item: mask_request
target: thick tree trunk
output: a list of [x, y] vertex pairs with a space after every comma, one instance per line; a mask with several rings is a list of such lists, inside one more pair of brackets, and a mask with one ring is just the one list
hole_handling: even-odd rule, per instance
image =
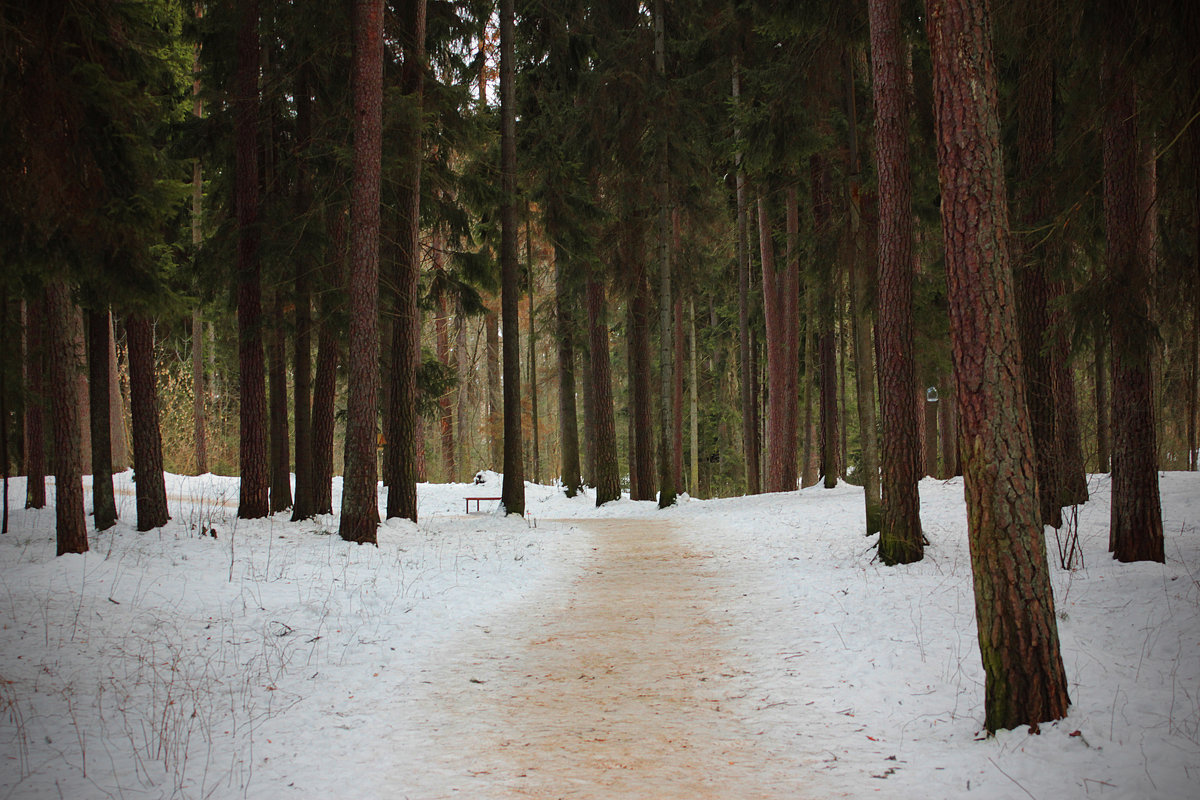
[[787, 208], [787, 245], [784, 269], [776, 269], [770, 213], [766, 194], [758, 197], [758, 229], [762, 271], [766, 343], [767, 396], [766, 429], [767, 464], [765, 490], [769, 492], [795, 491], [797, 480], [796, 432], [794, 428], [795, 348], [789, 337], [792, 327], [786, 316], [791, 308], [789, 292], [793, 285], [792, 269], [799, 270], [793, 228], [794, 190], [789, 188]]
[[348, 342], [350, 355], [347, 403], [346, 457], [339, 534], [345, 541], [376, 544], [379, 524], [376, 456], [378, 387], [379, 379], [378, 300], [382, 108], [383, 0], [356, 0], [354, 8], [353, 98], [354, 115], [353, 170], [351, 193], [351, 257], [348, 281], [350, 321]]
[[517, 186], [516, 132], [515, 123], [516, 108], [514, 51], [515, 23], [514, 0], [501, 0], [500, 11], [501, 56], [500, 75], [501, 110], [501, 184], [503, 196], [500, 215], [501, 233], [502, 337], [504, 411], [504, 471], [501, 501], [506, 514], [523, 515], [525, 510], [521, 390], [520, 383], [520, 338], [518, 301], [520, 293], [520, 269], [517, 250], [518, 239], [516, 198]]
[[1018, 111], [1018, 190], [1015, 197], [1023, 233], [1012, 237], [1014, 271], [1016, 282], [1018, 319], [1024, 364], [1023, 378], [1031, 422], [1036, 459], [1041, 521], [1056, 528], [1062, 525], [1059, 482], [1061, 474], [1053, 390], [1053, 367], [1045, 338], [1050, 322], [1048, 302], [1051, 285], [1047, 275], [1047, 248], [1043, 228], [1050, 223], [1053, 212], [1050, 187], [1043, 177], [1053, 158], [1053, 65], [1045, 38], [1046, 24], [1031, 26], [1026, 58], [1022, 62], [1015, 101]]
[[1106, 100], [1102, 130], [1104, 165], [1104, 205], [1109, 277], [1112, 294], [1109, 301], [1112, 369], [1112, 494], [1109, 549], [1119, 561], [1164, 561], [1164, 544], [1158, 482], [1151, 361], [1150, 276], [1145, 251], [1140, 245], [1137, 118], [1137, 107], [1133, 77], [1124, 63], [1128, 42], [1115, 30], [1104, 55], [1102, 70], [1103, 96]]
[[237, 95], [235, 102], [236, 187], [238, 296], [240, 403], [240, 491], [238, 516], [245, 519], [265, 517], [269, 510], [269, 479], [266, 446], [266, 404], [264, 380], [258, 220], [259, 182], [257, 130], [259, 53], [258, 24], [258, 0], [248, 0], [242, 4], [237, 44]]
[[95, 527], [99, 532], [115, 525], [117, 514], [112, 476], [110, 417], [109, 356], [109, 317], [107, 309], [101, 310], [92, 309], [86, 313], [88, 332], [88, 367], [90, 399], [90, 420], [92, 435], [92, 490]]
[[815, 319], [816, 309], [815, 299], [817, 291], [814, 280], [809, 276], [805, 290], [804, 366], [802, 395], [804, 436], [801, 469], [801, 488], [814, 486], [820, 480], [820, 451], [815, 416], [813, 412], [813, 397], [817, 372], [816, 323]]
[[72, 379], [75, 385], [80, 417], [81, 438], [80, 442], [81, 468], [86, 475], [90, 471], [92, 460], [92, 440], [90, 420], [90, 392], [88, 384], [88, 373], [86, 367], [86, 339], [87, 335], [85, 313], [79, 305], [73, 305], [70, 316], [74, 350], [79, 354], [81, 368], [74, 373]]
[[919, 511], [918, 478], [915, 469], [918, 446], [913, 398], [917, 389], [913, 361], [912, 190], [909, 164], [908, 117], [905, 69], [906, 61], [901, 37], [899, 0], [869, 0], [869, 9], [875, 115], [879, 202], [878, 259], [878, 366], [882, 425], [881, 480], [883, 515], [879, 545], [880, 558], [887, 564], [906, 563], [922, 560], [924, 543]]
[[170, 520], [166, 495], [154, 362], [154, 328], [152, 322], [139, 314], [130, 314], [125, 324], [128, 345], [135, 474], [135, 485], [138, 531], [146, 531], [165, 525]]
[[975, 590], [978, 637], [985, 674], [985, 725], [988, 732], [1062, 718], [1069, 704], [1035, 484], [1035, 468], [1029, 419], [1022, 387], [1017, 324], [1011, 303], [1013, 279], [1008, 253], [1008, 223], [988, 1], [929, 0], [926, 19], [933, 64], [939, 174], [953, 355], [962, 433], [970, 550]]
[[571, 290], [571, 267], [566, 250], [555, 240], [556, 334], [559, 388], [559, 418], [561, 465], [560, 477], [567, 497], [574, 497], [582, 488], [576, 406], [574, 339], [576, 327], [574, 309], [578, 304], [578, 293]]
[[[760, 448], [756, 419], [752, 381], [753, 368], [749, 319], [750, 277], [748, 234], [748, 202], [745, 171], [742, 165], [743, 155], [740, 151], [735, 156], [737, 171], [736, 179], [737, 227], [737, 265], [739, 324], [739, 365], [743, 450], [746, 472], [746, 490], [748, 494], [758, 494], [762, 490], [759, 470]], [[735, 107], [740, 103], [741, 85], [740, 66], [736, 54], [733, 63], [732, 77], [733, 83], [732, 94]], [[735, 127], [734, 140], [740, 139], [740, 130]]]
[[27, 394], [23, 439], [25, 451], [23, 456], [24, 468], [27, 478], [27, 487], [25, 508], [43, 509], [46, 504], [45, 481], [46, 474], [44, 412], [46, 406], [45, 381], [47, 361], [44, 357], [45, 337], [45, 306], [43, 298], [29, 300], [26, 309], [26, 331], [27, 337], [24, 370], [24, 377]]
[[[384, 453], [388, 483], [385, 517], [418, 520], [417, 486], [423, 471], [423, 432], [418, 411], [417, 374], [421, 360], [419, 295], [421, 267], [420, 238], [420, 210], [423, 130], [411, 119], [402, 126], [404, 160], [400, 167], [400, 185], [398, 191], [398, 255], [393, 281], [396, 288], [390, 361], [389, 425]], [[414, 103], [417, 109], [423, 108], [426, 13], [426, 0], [418, 0], [405, 7], [401, 22], [400, 39], [405, 55], [400, 88]], [[378, 197], [373, 207], [378, 210]]]
[[268, 363], [271, 485], [270, 490], [270, 512], [279, 513], [292, 507], [288, 413], [286, 351], [283, 304], [280, 294], [276, 290], [272, 314], [273, 322], [268, 349]]
[[72, 331], [72, 317], [75, 312], [70, 289], [62, 279], [52, 279], [47, 283], [44, 297], [47, 339], [47, 360], [50, 370], [50, 387], [52, 391], [57, 555], [87, 552], [89, 548], [83, 499], [80, 444], [81, 424], [76, 380], [83, 364]]
[[594, 460], [593, 473], [597, 506], [622, 498], [617, 460], [615, 424], [610, 372], [609, 340], [604, 285], [594, 278], [586, 285], [591, 381], [594, 405], [594, 429], [589, 450]]
[[[1082, 446], [1074, 372], [1071, 363], [1071, 337], [1067, 329], [1066, 312], [1056, 308], [1051, 315], [1051, 327], [1056, 333], [1053, 340], [1052, 371], [1056, 435], [1059, 441], [1058, 450], [1060, 456], [1058, 486], [1061, 493], [1058, 499], [1058, 506], [1077, 505], [1086, 502], [1089, 496], [1085, 463]], [[1066, 292], [1061, 283], [1052, 291], [1054, 297], [1062, 297]]]

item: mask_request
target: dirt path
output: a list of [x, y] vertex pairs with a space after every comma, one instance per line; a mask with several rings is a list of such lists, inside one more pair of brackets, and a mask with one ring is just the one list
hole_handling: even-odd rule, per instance
[[637, 520], [573, 522], [592, 538], [582, 576], [555, 595], [528, 606], [520, 618], [505, 618], [469, 636], [436, 683], [432, 698], [441, 707], [433, 713], [443, 752], [453, 751], [455, 763], [440, 765], [458, 774], [455, 796], [563, 798], [803, 798], [798, 768], [771, 755], [744, 718], [753, 705], [743, 685], [747, 667], [731, 645], [735, 633], [726, 616], [730, 591], [707, 554], [691, 551], [670, 524]]

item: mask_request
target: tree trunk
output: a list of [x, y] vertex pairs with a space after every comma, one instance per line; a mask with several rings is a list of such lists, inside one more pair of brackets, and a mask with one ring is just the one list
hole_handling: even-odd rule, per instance
[[[743, 439], [743, 452], [746, 469], [746, 490], [748, 494], [758, 494], [761, 490], [759, 467], [759, 442], [752, 384], [753, 367], [752, 363], [749, 318], [749, 301], [750, 293], [748, 237], [748, 202], [745, 171], [742, 165], [743, 155], [740, 151], [735, 154], [736, 169], [738, 302], [739, 318], [739, 365], [741, 408]], [[732, 94], [735, 107], [740, 104], [741, 84], [740, 65], [736, 53], [733, 62], [732, 78], [733, 82]], [[734, 141], [740, 140], [740, 130], [735, 126]]]
[[516, 206], [516, 107], [514, 51], [515, 23], [514, 0], [501, 0], [500, 11], [501, 64], [500, 69], [501, 115], [501, 190], [503, 196], [500, 215], [501, 227], [502, 339], [504, 411], [504, 473], [502, 491], [502, 503], [506, 514], [524, 515], [525, 507], [523, 464], [522, 409], [520, 379], [520, 338], [519, 321], [520, 269], [517, 250], [518, 237]]
[[[292, 520], [297, 521], [310, 518], [316, 513], [313, 480], [313, 452], [311, 414], [312, 370], [312, 273], [316, 260], [309, 256], [297, 259], [293, 278], [295, 313], [295, 333], [293, 359], [293, 401], [295, 464], [295, 493]], [[311, 179], [308, 167], [311, 145], [311, 98], [312, 84], [309, 66], [301, 67], [296, 93], [296, 116], [297, 144], [300, 150], [297, 182], [296, 203], [298, 214], [313, 214]]]
[[[817, 342], [820, 366], [820, 415], [821, 471], [825, 488], [835, 488], [840, 471], [840, 433], [838, 400], [836, 319], [837, 297], [837, 271], [829, 261], [819, 265], [822, 277], [818, 298], [819, 304]], [[832, 203], [830, 167], [827, 159], [820, 155], [813, 155], [810, 160], [814, 229], [818, 252], [830, 250], [822, 244], [830, 236], [832, 221]]]
[[383, 0], [356, 0], [354, 8], [353, 87], [354, 118], [353, 171], [351, 190], [351, 256], [348, 280], [350, 317], [346, 452], [339, 534], [345, 541], [376, 544], [379, 524], [376, 456], [378, 384], [379, 380], [378, 299], [382, 109]]
[[235, 119], [236, 170], [235, 175], [238, 236], [237, 250], [240, 401], [240, 491], [238, 517], [245, 519], [265, 517], [268, 513], [268, 467], [266, 447], [266, 407], [263, 358], [258, 215], [259, 190], [257, 126], [258, 106], [259, 42], [257, 28], [259, 20], [258, 0], [248, 0], [242, 4], [237, 43], [237, 96], [234, 103]]
[[[7, 400], [8, 385], [6, 380], [8, 364], [0, 358], [0, 469], [3, 473], [3, 484], [2, 511], [0, 511], [0, 534], [8, 534], [9, 501], [8, 496], [10, 471], [9, 464], [9, 428]], [[8, 336], [8, 295], [7, 286], [0, 284], [0, 345], [7, 356], [12, 350]], [[22, 353], [18, 341], [17, 354], [19, 363], [23, 363]]]
[[458, 473], [456, 480], [469, 481], [471, 477], [470, 460], [471, 433], [475, 429], [470, 420], [474, 367], [473, 361], [469, 356], [467, 329], [467, 317], [462, 304], [462, 297], [458, 296], [456, 303], [455, 324], [455, 361], [458, 375], [456, 418], [457, 432], [457, 458]]
[[690, 396], [690, 467], [691, 481], [689, 485], [689, 492], [694, 497], [702, 496], [700, 489], [699, 448], [698, 392], [697, 345], [695, 319], [694, 297], [689, 297], [689, 326], [690, 360], [689, 388]]
[[[203, 360], [203, 328], [201, 311], [198, 306], [192, 312], [191, 337], [194, 449], [197, 475], [208, 473], [207, 439], [205, 407], [205, 394]], [[192, 186], [191, 229], [193, 250], [198, 251], [203, 240], [202, 216], [203, 185], [201, 160], [197, 157], [193, 163]], [[200, 48], [198, 44], [193, 49], [192, 73], [193, 77], [193, 115], [199, 120], [202, 116], [201, 83], [199, 78], [200, 70]], [[195, 10], [197, 21], [202, 15], [202, 4], [196, 1]]]
[[803, 422], [804, 438], [802, 460], [801, 488], [815, 485], [820, 479], [820, 455], [816, 425], [813, 412], [813, 391], [815, 387], [814, 380], [817, 370], [816, 327], [815, 317], [816, 309], [815, 297], [817, 291], [814, 280], [809, 276], [805, 291], [804, 369], [802, 399], [804, 415]]
[[1164, 545], [1158, 482], [1151, 362], [1150, 276], [1144, 248], [1140, 247], [1137, 116], [1134, 80], [1124, 63], [1128, 42], [1115, 30], [1102, 63], [1103, 96], [1106, 100], [1102, 130], [1104, 165], [1104, 210], [1111, 296], [1109, 302], [1112, 368], [1112, 493], [1109, 549], [1119, 561], [1164, 561]]
[[46, 345], [53, 409], [53, 424], [57, 555], [87, 552], [89, 548], [82, 490], [80, 440], [81, 426], [76, 380], [82, 364], [72, 333], [72, 316], [74, 312], [70, 289], [62, 279], [52, 279], [47, 283], [44, 297], [47, 339]]
[[762, 271], [766, 344], [767, 393], [766, 430], [767, 463], [765, 488], [767, 492], [795, 491], [797, 482], [794, 419], [790, 412], [793, 405], [792, 378], [796, 365], [792, 359], [795, 351], [788, 337], [789, 325], [786, 316], [789, 290], [792, 284], [790, 271], [798, 266], [798, 257], [795, 251], [795, 234], [793, 230], [794, 190], [789, 188], [787, 210], [788, 227], [785, 266], [780, 270], [775, 267], [775, 253], [767, 195], [760, 194], [757, 205], [759, 243]]
[[1054, 603], [1036, 493], [1031, 430], [1022, 387], [1017, 324], [1011, 303], [1013, 278], [1008, 253], [1008, 223], [988, 3], [965, 0], [929, 0], [926, 20], [932, 55], [939, 170], [952, 344], [962, 433], [970, 550], [975, 589], [978, 638], [985, 674], [985, 725], [988, 732], [1062, 718], [1069, 706], [1066, 678], [1059, 649]]
[[327, 281], [320, 299], [320, 314], [318, 326], [317, 363], [313, 389], [312, 418], [312, 470], [313, 514], [332, 514], [333, 449], [335, 426], [336, 376], [339, 354], [339, 336], [333, 321], [334, 310], [338, 305], [333, 295], [345, 272], [346, 254], [346, 229], [345, 215], [337, 208], [330, 219], [330, 246], [323, 269]]
[[879, 202], [878, 251], [878, 366], [882, 427], [881, 478], [883, 513], [878, 553], [885, 564], [910, 563], [923, 559], [924, 538], [921, 527], [915, 455], [918, 451], [913, 400], [916, 390], [913, 360], [912, 192], [909, 162], [909, 129], [905, 69], [906, 61], [902, 43], [899, 0], [868, 0], [875, 114]]
[[936, 477], [938, 473], [938, 421], [939, 417], [938, 408], [941, 402], [937, 400], [931, 401], [926, 399], [924, 403], [924, 471], [927, 476]]
[[[390, 361], [389, 430], [384, 452], [388, 482], [385, 517], [418, 520], [417, 488], [423, 469], [423, 432], [418, 411], [417, 373], [422, 359], [419, 302], [421, 264], [420, 241], [420, 210], [423, 130], [420, 124], [411, 119], [402, 125], [403, 155], [398, 192], [398, 257], [393, 280], [396, 289]], [[400, 39], [405, 55], [401, 76], [401, 89], [414, 103], [418, 110], [423, 108], [426, 14], [426, 0], [418, 0], [406, 6], [401, 18]], [[371, 168], [379, 170], [377, 154]], [[372, 208], [378, 213], [378, 194]]]
[[[665, 129], [659, 132], [661, 137], [656, 157], [658, 173], [657, 189], [658, 199], [659, 337], [659, 389], [658, 508], [665, 508], [675, 504], [678, 491], [673, 445], [676, 431], [673, 385], [675, 349], [673, 345], [675, 330], [672, 319], [674, 307], [671, 291], [671, 249], [670, 178], [668, 158], [668, 146], [669, 132]], [[654, 7], [655, 63], [657, 73], [666, 90], [665, 24], [662, 0], [655, 0]]]
[[[683, 424], [684, 373], [686, 361], [686, 346], [683, 322], [684, 316], [684, 306], [681, 292], [674, 292], [673, 329], [672, 404], [672, 429], [671, 458], [673, 483], [679, 492], [687, 491], [688, 484], [683, 473]], [[677, 246], [673, 251], [679, 253]]]
[[1108, 473], [1111, 468], [1111, 446], [1109, 416], [1110, 407], [1108, 385], [1109, 376], [1108, 359], [1108, 332], [1104, 327], [1103, 320], [1098, 316], [1093, 326], [1094, 366], [1094, 405], [1096, 413], [1097, 460], [1097, 473]]
[[641, 264], [640, 246], [633, 257], [639, 261], [635, 293], [631, 301], [633, 323], [629, 333], [630, 369], [631, 420], [634, 431], [635, 450], [631, 454], [631, 471], [637, 474], [636, 493], [630, 495], [632, 500], [654, 500], [656, 484], [653, 414], [652, 374], [650, 332], [652, 303], [649, 284]]
[[567, 496], [574, 497], [582, 489], [575, 391], [574, 337], [576, 325], [573, 310], [577, 305], [577, 293], [571, 290], [571, 267], [566, 250], [555, 239], [555, 277], [556, 321], [559, 391], [559, 418], [562, 485]]
[[80, 418], [81, 439], [80, 444], [81, 469], [85, 475], [90, 471], [92, 460], [90, 394], [86, 364], [86, 328], [85, 313], [79, 305], [73, 305], [70, 316], [71, 328], [75, 351], [79, 354], [80, 368], [73, 373], [72, 379], [75, 385]]
[[112, 311], [107, 316], [109, 348], [108, 358], [110, 397], [109, 403], [111, 442], [111, 462], [114, 472], [123, 471], [130, 466], [130, 451], [126, 427], [126, 405], [118, 365], [116, 349], [116, 339]]
[[93, 446], [91, 455], [93, 480], [92, 487], [95, 529], [102, 531], [112, 527], [117, 519], [117, 513], [112, 476], [110, 413], [109, 405], [111, 397], [109, 382], [109, 317], [107, 309], [99, 310], [92, 309], [87, 312], [90, 419]]
[[525, 237], [529, 303], [529, 337], [528, 342], [530, 401], [530, 425], [532, 442], [531, 475], [532, 482], [536, 484], [540, 483], [540, 428], [538, 406], [536, 343], [537, 339], [536, 322], [535, 282], [534, 266], [532, 256], [532, 242], [528, 203], [526, 203]]
[[270, 448], [271, 455], [270, 462], [271, 481], [270, 492], [270, 512], [279, 513], [292, 507], [287, 389], [286, 350], [285, 342], [283, 305], [280, 293], [276, 290], [273, 306], [273, 322], [268, 350]]
[[[1053, 390], [1053, 372], [1045, 337], [1050, 325], [1048, 298], [1051, 286], [1047, 273], [1044, 227], [1052, 222], [1052, 196], [1044, 175], [1053, 158], [1053, 66], [1046, 31], [1050, 21], [1042, 19], [1030, 28], [1027, 45], [1027, 57], [1022, 61], [1015, 102], [1018, 112], [1018, 190], [1015, 198], [1023, 233], [1012, 237], [1018, 319], [1024, 368], [1023, 376], [1032, 429], [1036, 460], [1041, 521], [1058, 529], [1062, 524], [1059, 481], [1061, 474]], [[1040, 5], [1034, 5], [1028, 12], [1038, 16]]]
[[[444, 470], [444, 478], [446, 482], [455, 482], [457, 472], [452, 399], [448, 391], [438, 398], [440, 440]], [[437, 313], [434, 319], [435, 343], [439, 362], [448, 367], [452, 367], [449, 338], [449, 322], [445, 294], [438, 295]], [[434, 247], [436, 253], [439, 243], [435, 242]]]
[[949, 374], [943, 379], [944, 393], [939, 397], [938, 410], [938, 423], [942, 452], [942, 471], [939, 476], [943, 479], [950, 479], [961, 474], [958, 455], [958, 442], [955, 393], [953, 386], [953, 375]]
[[135, 485], [138, 531], [147, 531], [164, 525], [170, 520], [166, 495], [154, 362], [154, 327], [152, 322], [139, 314], [130, 314], [125, 321], [128, 348], [135, 473]]
[[44, 379], [48, 362], [44, 357], [46, 327], [44, 317], [46, 310], [43, 298], [29, 300], [26, 309], [26, 331], [27, 337], [24, 370], [24, 376], [27, 395], [23, 438], [25, 450], [23, 459], [27, 482], [27, 488], [25, 508], [43, 509], [46, 504], [45, 482], [46, 472], [45, 449], [44, 411], [46, 404]]
[[594, 434], [589, 451], [594, 459], [593, 474], [597, 506], [622, 498], [617, 460], [615, 426], [610, 371], [609, 342], [604, 285], [594, 278], [586, 285], [591, 379], [594, 402]]
[[489, 468], [496, 470], [502, 469], [503, 461], [503, 410], [500, 370], [500, 351], [499, 316], [494, 310], [488, 310], [484, 316], [486, 349], [487, 395], [487, 433], [489, 449]]
[[[584, 485], [596, 487], [596, 446], [597, 416], [594, 380], [593, 382], [594, 368], [592, 362], [590, 337], [593, 332], [589, 321], [580, 352], [580, 367], [583, 401], [583, 428], [582, 451], [584, 473], [582, 477]], [[582, 293], [585, 321], [591, 320], [588, 290], [586, 284]], [[604, 337], [607, 344], [607, 330]]]

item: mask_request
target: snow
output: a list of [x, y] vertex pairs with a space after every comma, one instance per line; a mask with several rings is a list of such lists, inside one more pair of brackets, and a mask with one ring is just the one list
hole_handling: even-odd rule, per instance
[[[500, 495], [500, 477], [488, 472], [485, 485], [420, 485], [420, 525], [391, 521], [379, 528], [379, 547], [348, 545], [336, 535], [336, 516], [292, 524], [285, 514], [258, 521], [236, 520], [235, 478], [167, 476], [172, 522], [158, 531], [136, 533], [131, 473], [117, 476], [120, 523], [112, 531], [90, 535], [91, 553], [55, 558], [52, 480], [47, 510], [23, 510], [24, 480], [10, 482], [10, 532], [0, 545], [0, 798], [119, 798], [765, 797], [1192, 798], [1200, 773], [1200, 475], [1161, 473], [1167, 564], [1118, 564], [1107, 555], [1108, 478], [1091, 478], [1092, 500], [1077, 511], [1082, 567], [1051, 570], [1072, 704], [1068, 718], [1042, 727], [983, 735], [983, 676], [978, 653], [961, 480], [921, 482], [922, 520], [931, 545], [921, 563], [888, 569], [874, 559], [873, 539], [861, 535], [862, 491], [852, 486], [708, 501], [687, 498], [667, 511], [627, 499], [595, 509], [592, 497], [566, 499], [556, 487], [527, 485], [527, 518], [463, 513], [465, 496]], [[1051, 561], [1058, 562], [1054, 531], [1047, 529]]]

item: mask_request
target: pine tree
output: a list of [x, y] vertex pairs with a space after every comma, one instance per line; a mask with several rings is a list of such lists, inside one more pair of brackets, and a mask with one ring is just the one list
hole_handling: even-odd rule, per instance
[[343, 539], [361, 544], [376, 543], [379, 520], [375, 447], [378, 386], [378, 294], [382, 120], [383, 0], [354, 0], [354, 150], [351, 209], [349, 292], [350, 311], [348, 404], [347, 408], [346, 462], [339, 534]]
[[73, 307], [70, 288], [62, 278], [54, 278], [46, 285], [44, 298], [48, 336], [47, 349], [53, 407], [53, 428], [57, 555], [89, 551], [83, 500], [80, 445], [81, 423], [75, 390], [77, 375], [82, 369], [82, 360], [70, 333], [70, 317]]
[[501, 233], [502, 335], [504, 415], [504, 468], [502, 502], [506, 514], [525, 515], [525, 492], [523, 470], [523, 444], [521, 410], [519, 313], [520, 278], [517, 245], [518, 239], [516, 205], [516, 106], [514, 50], [515, 17], [513, 0], [501, 0], [500, 9], [501, 60], [500, 65], [501, 119], [501, 162], [500, 166], [502, 198], [500, 215]]
[[995, 66], [992, 58], [990, 3], [965, 0], [929, 0], [926, 21], [933, 64], [939, 176], [957, 399], [960, 411], [970, 550], [975, 587], [978, 638], [985, 674], [985, 725], [988, 732], [1063, 718], [1069, 705], [1038, 503], [1029, 418], [1022, 386], [1020, 351], [1014, 309], [1005, 299], [1013, 295], [1013, 278], [1009, 257], [1007, 200], [1000, 144]]

